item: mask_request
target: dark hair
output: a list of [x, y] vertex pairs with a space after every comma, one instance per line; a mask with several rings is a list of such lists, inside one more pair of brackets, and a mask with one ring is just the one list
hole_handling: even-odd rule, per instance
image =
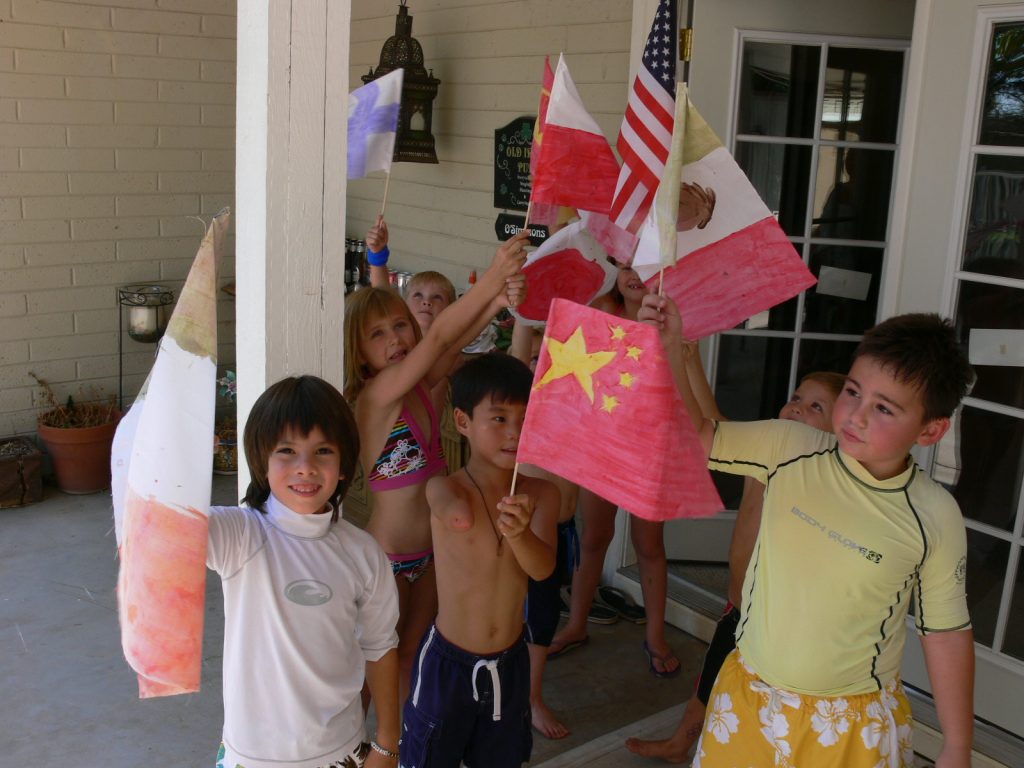
[[453, 408], [458, 408], [471, 416], [474, 408], [488, 396], [495, 402], [527, 403], [532, 385], [533, 374], [523, 362], [507, 354], [494, 352], [482, 355], [467, 362], [451, 377], [451, 400]]
[[898, 380], [918, 387], [926, 421], [951, 416], [973, 383], [975, 376], [966, 356], [958, 345], [952, 323], [936, 314], [916, 313], [892, 317], [868, 330], [856, 350], [855, 359], [865, 356], [873, 359]]
[[245, 425], [243, 443], [251, 479], [243, 501], [262, 512], [271, 491], [267, 477], [269, 457], [286, 429], [294, 429], [306, 437], [316, 426], [323, 432], [325, 440], [339, 448], [342, 476], [330, 500], [334, 508], [332, 522], [337, 521], [341, 503], [355, 476], [360, 448], [358, 430], [351, 410], [339, 391], [329, 383], [315, 376], [305, 375], [282, 379], [267, 389], [255, 402]]

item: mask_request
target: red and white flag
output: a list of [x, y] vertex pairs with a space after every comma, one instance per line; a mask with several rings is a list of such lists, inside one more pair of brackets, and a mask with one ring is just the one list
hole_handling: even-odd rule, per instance
[[585, 109], [564, 59], [561, 55], [555, 73], [543, 131], [543, 136], [532, 182], [531, 198], [534, 202], [570, 207], [607, 214], [618, 173], [618, 164], [608, 143], [597, 124]]
[[639, 230], [650, 207], [669, 154], [673, 129], [675, 107], [674, 100], [676, 81], [676, 13], [674, 0], [660, 0], [644, 51], [640, 67], [632, 87], [616, 145], [623, 162], [617, 181], [609, 214], [612, 221], [621, 228], [634, 233]]
[[740, 167], [688, 98], [685, 85], [679, 84], [674, 139], [656, 199], [643, 226], [632, 266], [651, 288], [658, 289], [658, 271], [664, 267], [664, 291], [679, 305], [685, 335], [694, 340], [731, 327], [800, 293], [816, 280]]
[[552, 300], [559, 298], [587, 305], [596, 298], [608, 292], [614, 285], [619, 270], [608, 262], [605, 252], [587, 229], [581, 220], [568, 225], [549, 238], [536, 250], [530, 254], [523, 268], [529, 287], [526, 298], [512, 310], [517, 319], [529, 325], [541, 325], [547, 320]]
[[657, 521], [714, 514], [724, 508], [707, 469], [706, 460], [695, 430], [673, 380], [657, 331], [648, 325], [633, 322], [562, 299], [553, 300], [517, 453], [517, 461], [534, 464], [588, 489], [644, 519]]
[[[535, 123], [530, 158], [530, 166], [531, 178], [536, 176], [547, 118], [548, 106], [554, 81], [554, 72], [551, 67], [549, 57], [546, 56], [537, 119]], [[541, 224], [550, 227], [567, 222], [576, 211], [563, 206], [546, 204], [533, 200], [532, 185], [529, 218], [529, 223]]]

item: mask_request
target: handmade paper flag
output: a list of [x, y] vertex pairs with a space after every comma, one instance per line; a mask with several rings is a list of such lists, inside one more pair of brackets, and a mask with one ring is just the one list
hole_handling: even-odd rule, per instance
[[[542, 144], [549, 101], [554, 80], [554, 73], [550, 66], [549, 57], [545, 56], [541, 95], [538, 110], [538, 115], [535, 123], [530, 158], [530, 168], [531, 178], [535, 177]], [[533, 200], [533, 189], [531, 185], [531, 199], [529, 209], [529, 216], [530, 222], [552, 227], [560, 223], [565, 223], [569, 217], [559, 213], [566, 210], [563, 206], [553, 205]]]
[[113, 501], [120, 559], [118, 597], [122, 644], [125, 657], [138, 676], [140, 697], [145, 698], [198, 691], [200, 686], [207, 541], [207, 512], [210, 504], [216, 374], [216, 259], [230, 216], [226, 210], [215, 216], [200, 246], [146, 382], [116, 433], [111, 456]]
[[639, 237], [635, 234], [629, 232], [616, 225], [607, 215], [586, 211], [580, 211], [580, 217], [589, 231], [605, 251], [609, 255], [622, 265], [630, 265], [633, 259]]
[[541, 146], [532, 182], [531, 199], [536, 203], [566, 206], [607, 214], [618, 173], [618, 164], [610, 147], [597, 124], [585, 109], [564, 59], [560, 56], [554, 77]]
[[607, 261], [605, 252], [586, 229], [581, 220], [567, 226], [548, 239], [535, 251], [530, 254], [523, 268], [529, 287], [526, 299], [511, 311], [522, 321], [529, 325], [541, 325], [547, 320], [552, 300], [558, 297], [584, 305], [612, 289], [619, 270]]
[[649, 34], [639, 69], [632, 87], [616, 145], [623, 162], [617, 181], [610, 212], [611, 219], [619, 227], [633, 233], [638, 231], [650, 207], [668, 156], [673, 130], [674, 98], [676, 82], [676, 1], [660, 0]]
[[675, 264], [664, 271], [664, 290], [680, 307], [685, 335], [693, 340], [729, 328], [792, 297], [815, 283], [815, 279], [748, 179], [685, 94], [681, 86], [676, 120], [685, 122], [684, 130], [674, 137], [681, 141], [681, 171], [667, 167], [660, 209], [654, 206], [664, 229], [674, 220], [676, 233], [660, 234], [654, 214], [646, 218], [632, 266], [651, 288], [657, 288], [662, 263], [671, 263], [671, 254], [663, 256], [663, 243], [670, 243], [672, 234], [676, 237]]
[[404, 69], [397, 69], [351, 92], [349, 97], [348, 140], [348, 179], [362, 178], [376, 169], [390, 172], [399, 115]]
[[724, 508], [706, 467], [706, 458], [676, 387], [656, 329], [560, 299], [553, 300], [517, 454], [517, 461], [534, 464], [582, 486], [645, 519], [657, 521], [714, 514]]

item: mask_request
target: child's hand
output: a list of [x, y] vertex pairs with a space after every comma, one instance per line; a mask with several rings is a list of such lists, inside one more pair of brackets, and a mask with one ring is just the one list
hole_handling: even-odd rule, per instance
[[378, 214], [375, 225], [369, 229], [366, 235], [366, 243], [369, 250], [379, 254], [388, 244], [388, 230], [387, 225], [382, 216]]
[[506, 539], [514, 539], [521, 535], [528, 527], [535, 510], [535, 503], [532, 498], [525, 494], [518, 494], [514, 496], [502, 498], [497, 507], [500, 513], [497, 520], [497, 529]]
[[529, 235], [524, 231], [504, 243], [497, 250], [491, 266], [488, 270], [488, 274], [493, 272], [503, 281], [507, 278], [517, 274], [521, 269], [526, 260], [527, 255], [524, 247], [529, 244]]
[[664, 345], [678, 344], [683, 340], [682, 329], [682, 321], [678, 308], [672, 299], [652, 293], [643, 296], [642, 305], [637, 316], [638, 321], [646, 323], [658, 329]]
[[527, 288], [526, 275], [521, 272], [505, 279], [505, 293], [499, 295], [499, 302], [502, 307], [509, 307], [513, 308], [517, 306], [525, 300]]

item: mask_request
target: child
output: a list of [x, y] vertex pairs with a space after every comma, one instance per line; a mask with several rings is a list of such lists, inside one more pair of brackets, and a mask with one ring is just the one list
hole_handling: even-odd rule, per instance
[[[530, 661], [530, 702], [532, 726], [548, 739], [563, 739], [571, 732], [543, 700], [543, 676], [547, 661], [548, 650], [559, 620], [561, 603], [560, 588], [572, 575], [578, 565], [579, 542], [574, 519], [579, 493], [578, 485], [535, 466], [523, 463], [520, 467], [520, 474], [550, 481], [558, 488], [560, 499], [557, 521], [557, 543], [556, 566], [550, 577], [540, 581], [530, 579], [528, 583], [526, 610], [527, 644]], [[541, 348], [542, 338], [541, 328], [519, 323], [514, 324], [509, 354], [525, 364], [534, 372]]]
[[[338, 390], [313, 375], [285, 379], [271, 386], [254, 404], [244, 430], [245, 453], [252, 478], [241, 507], [215, 507], [210, 510], [207, 565], [222, 577], [225, 611], [223, 669], [224, 731], [217, 767], [238, 768], [357, 766], [393, 766], [398, 746], [397, 596], [386, 557], [372, 537], [339, 518], [339, 507], [355, 473], [360, 443], [353, 415]], [[375, 702], [378, 726], [376, 740], [367, 743], [360, 692], [365, 678]]]
[[[728, 601], [705, 656], [695, 693], [688, 702], [682, 718], [674, 733], [666, 740], [627, 739], [626, 746], [632, 752], [647, 757], [659, 757], [671, 763], [683, 763], [701, 732], [711, 689], [724, 659], [735, 647], [735, 632], [739, 622], [742, 586], [760, 524], [765, 485], [746, 476], [729, 549], [729, 574]], [[827, 432], [832, 432], [831, 416], [834, 404], [845, 382], [845, 376], [832, 372], [813, 372], [804, 376], [788, 403], [781, 409], [778, 419], [797, 421]], [[694, 348], [687, 360], [688, 379], [705, 417], [724, 420], [719, 412], [698, 355]]]
[[909, 459], [910, 447], [934, 445], [949, 428], [949, 418], [974, 378], [968, 362], [956, 344], [951, 324], [935, 315], [912, 314], [891, 318], [866, 332], [832, 413], [834, 436], [791, 422], [716, 423], [704, 419], [689, 386], [678, 347], [682, 331], [678, 310], [670, 299], [647, 297], [640, 318], [659, 328], [678, 386], [714, 469], [746, 474], [767, 483], [762, 522], [744, 585], [736, 648], [725, 661], [714, 686], [694, 765], [706, 768], [736, 764], [839, 765], [852, 767], [913, 765], [911, 711], [898, 676], [911, 594], [944, 741], [937, 767], [969, 766], [973, 726], [973, 639], [964, 590], [967, 534], [954, 499]]
[[555, 566], [555, 517], [558, 506], [557, 488], [548, 482], [530, 477], [519, 477], [515, 496], [509, 496], [519, 440], [533, 378], [525, 365], [510, 356], [491, 353], [467, 362], [452, 378], [452, 397], [458, 431], [467, 437], [472, 450], [468, 464], [450, 477], [432, 477], [427, 486], [436, 561], [439, 607], [436, 622], [421, 643], [412, 681], [413, 693], [404, 706], [400, 765], [457, 768], [462, 763], [471, 768], [516, 768], [529, 759], [532, 744], [529, 698], [529, 661], [523, 632], [523, 612], [528, 577], [543, 581]]
[[475, 288], [440, 315], [421, 340], [420, 328], [401, 298], [391, 290], [369, 288], [356, 292], [346, 303], [345, 336], [345, 397], [354, 404], [362, 447], [360, 459], [373, 495], [373, 511], [367, 528], [388, 554], [398, 586], [400, 608], [399, 633], [400, 692], [405, 696], [416, 646], [435, 616], [437, 604], [433, 570], [429, 511], [425, 495], [426, 480], [447, 468], [441, 450], [439, 418], [447, 388], [437, 386], [448, 374], [459, 352], [500, 309], [518, 301], [526, 282], [521, 272], [526, 236], [511, 239], [499, 248], [492, 264]]
[[[424, 271], [415, 274], [407, 285], [405, 300], [424, 335], [439, 314], [456, 300], [455, 289], [448, 278], [436, 271]], [[389, 256], [387, 225], [382, 216], [378, 215], [375, 225], [367, 233], [366, 238], [370, 268], [371, 286], [381, 288], [391, 287], [386, 263]]]
[[[586, 622], [611, 623], [618, 619], [612, 610], [610, 619], [594, 615], [598, 607], [590, 608], [599, 583], [607, 550], [614, 535], [617, 506], [583, 488], [579, 494], [582, 525], [580, 568], [573, 574], [569, 620], [553, 637], [549, 650], [549, 660], [588, 643]], [[667, 563], [663, 534], [664, 524], [630, 516], [630, 537], [637, 554], [646, 616], [645, 639], [642, 645], [650, 673], [659, 678], [671, 678], [680, 674], [681, 667], [665, 637], [665, 609], [667, 597]], [[634, 321], [649, 290], [635, 271], [621, 266], [613, 291], [592, 303], [595, 308]]]

